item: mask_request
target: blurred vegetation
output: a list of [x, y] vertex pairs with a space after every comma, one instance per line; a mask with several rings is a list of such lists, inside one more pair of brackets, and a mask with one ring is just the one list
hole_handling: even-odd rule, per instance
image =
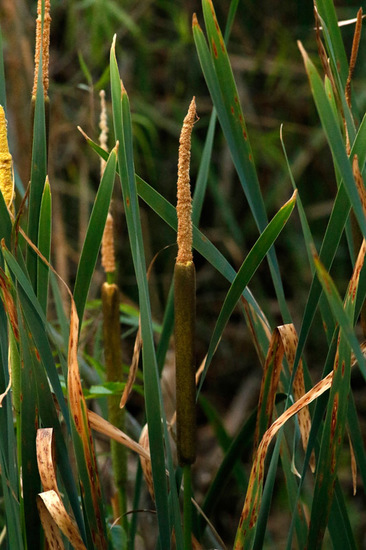
[[[195, 95], [199, 120], [192, 138], [191, 180], [194, 187], [212, 107], [197, 56], [191, 29], [191, 17], [195, 11], [202, 25], [201, 1], [196, 0], [52, 0], [51, 10], [49, 171], [53, 204], [53, 266], [72, 289], [94, 197], [100, 180], [99, 160], [77, 129], [78, 125], [96, 142], [99, 132], [99, 90], [106, 89], [109, 120], [113, 119], [109, 86], [109, 52], [114, 33], [117, 37], [119, 69], [131, 103], [136, 172], [175, 205], [178, 139], [181, 125], [191, 98]], [[255, 162], [269, 220], [289, 197], [290, 182], [279, 136], [281, 123], [290, 164], [317, 247], [321, 244], [337, 190], [332, 160], [311, 95], [303, 61], [295, 40], [301, 40], [312, 58], [317, 56], [312, 2], [248, 1], [239, 1], [228, 50], [251, 139]], [[37, 3], [32, 0], [1, 0], [0, 13], [6, 73], [10, 148], [13, 154], [17, 189], [16, 203], [18, 208], [29, 180], [31, 146], [30, 97], [33, 75], [34, 27]], [[217, 130], [200, 228], [237, 270], [258, 237], [258, 231], [238, 182], [227, 144], [221, 132]], [[203, 388], [203, 394], [220, 414], [229, 436], [236, 432], [246, 412], [253, 410], [258, 398], [261, 368], [239, 310], [231, 318]], [[152, 313], [157, 328], [162, 322], [176, 251], [175, 244], [175, 233], [145, 205], [141, 204], [142, 225], [148, 265], [157, 252], [150, 281]], [[276, 247], [287, 302], [296, 326], [300, 327], [311, 278], [300, 222], [296, 213]], [[202, 361], [227, 289], [227, 283], [197, 253], [197, 356]], [[115, 185], [113, 206], [116, 223], [119, 286], [125, 303], [136, 307], [138, 296], [119, 187]], [[205, 493], [221, 456], [204, 410], [199, 407], [200, 457], [197, 467], [197, 501]], [[85, 363], [84, 375], [89, 385], [93, 383], [92, 369], [102, 362], [100, 310], [87, 306], [87, 319], [81, 338]], [[231, 544], [243, 501], [236, 482], [231, 481], [213, 523], [226, 543]], [[283, 323], [266, 261], [262, 263], [250, 287], [272, 325]], [[305, 353], [313, 380], [319, 380], [328, 349], [318, 313]], [[366, 111], [366, 37], [363, 33], [354, 79], [358, 113]], [[347, 242], [343, 236], [331, 274], [343, 296], [351, 274]], [[280, 483], [273, 500], [276, 511], [269, 526], [273, 544], [280, 549], [286, 540], [282, 514], [283, 489]], [[355, 17], [359, 2], [335, 2], [339, 20]], [[144, 421], [143, 398], [137, 392], [128, 408], [139, 423]], [[98, 263], [88, 299], [99, 299], [103, 273]], [[216, 1], [218, 22], [223, 29], [230, 6], [229, 0]], [[354, 26], [341, 28], [349, 56]], [[124, 361], [128, 362], [135, 341], [127, 336]], [[360, 400], [361, 423], [366, 412], [364, 398]], [[115, 136], [110, 135], [110, 149], [115, 144]], [[355, 504], [355, 515], [361, 513]]]

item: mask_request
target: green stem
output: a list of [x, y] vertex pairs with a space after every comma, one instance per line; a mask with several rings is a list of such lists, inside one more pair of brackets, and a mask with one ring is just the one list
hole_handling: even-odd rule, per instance
[[192, 550], [192, 504], [191, 497], [192, 493], [191, 478], [191, 466], [188, 464], [183, 467], [184, 489], [183, 511], [184, 543], [184, 550]]
[[[122, 377], [122, 359], [120, 329], [119, 306], [119, 290], [116, 284], [112, 284], [104, 283], [102, 287], [103, 323], [104, 349], [107, 381], [116, 382], [121, 381]], [[127, 457], [126, 448], [112, 440], [111, 445], [112, 462], [116, 486], [117, 487], [120, 521], [121, 526], [127, 531], [128, 527], [127, 517], [125, 516], [126, 508]], [[125, 411], [119, 408], [120, 398], [118, 395], [113, 395], [108, 398], [108, 418], [111, 424], [124, 431], [125, 423]]]
[[183, 466], [194, 463], [196, 456], [196, 399], [194, 347], [195, 341], [195, 269], [192, 261], [185, 264], [176, 262], [174, 273], [175, 303], [175, 344], [176, 366], [176, 399], [177, 421], [177, 448], [179, 464]]

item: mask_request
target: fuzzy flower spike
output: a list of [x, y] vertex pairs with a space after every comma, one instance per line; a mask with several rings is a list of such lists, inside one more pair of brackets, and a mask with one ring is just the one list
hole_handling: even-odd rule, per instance
[[12, 157], [9, 151], [7, 136], [7, 123], [3, 107], [0, 104], [0, 189], [8, 209], [11, 205], [14, 194], [14, 183], [12, 165]]

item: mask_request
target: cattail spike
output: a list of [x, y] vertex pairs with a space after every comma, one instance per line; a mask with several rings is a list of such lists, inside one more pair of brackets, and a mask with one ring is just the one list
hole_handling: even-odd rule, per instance
[[178, 224], [177, 237], [178, 249], [177, 262], [184, 264], [193, 261], [192, 248], [192, 223], [191, 218], [192, 208], [192, 204], [189, 173], [190, 165], [191, 133], [195, 122], [197, 118], [196, 111], [195, 97], [193, 97], [187, 114], [184, 120], [180, 138], [178, 169], [177, 196], [177, 212]]
[[106, 273], [114, 273], [116, 269], [115, 260], [114, 242], [113, 225], [113, 217], [110, 212], [108, 214], [103, 235], [101, 253], [101, 259], [102, 265]]
[[50, 0], [44, 0], [43, 34], [42, 31], [42, 0], [38, 0], [37, 10], [36, 31], [35, 63], [34, 80], [32, 94], [33, 98], [36, 96], [38, 79], [40, 54], [42, 44], [42, 75], [44, 96], [46, 99], [48, 95], [49, 79], [49, 55], [50, 33], [50, 26], [51, 22], [50, 11]]
[[[108, 137], [109, 129], [108, 125], [106, 104], [105, 95], [105, 91], [101, 89], [100, 94], [100, 105], [101, 107], [99, 123], [99, 127], [101, 131], [99, 136], [99, 140], [100, 146], [104, 151], [108, 151], [107, 142], [108, 144]], [[103, 175], [106, 164], [106, 161], [102, 158], [100, 159], [101, 167], [101, 176]]]
[[2, 106], [0, 106], [0, 189], [6, 204], [10, 208], [14, 194], [14, 185], [12, 165], [12, 157], [9, 151], [7, 136], [7, 123], [4, 110]]
[[352, 47], [351, 56], [349, 66], [349, 71], [346, 84], [345, 93], [346, 100], [349, 107], [351, 108], [351, 83], [354, 70], [356, 63], [359, 47], [361, 37], [362, 23], [362, 7], [358, 11]]

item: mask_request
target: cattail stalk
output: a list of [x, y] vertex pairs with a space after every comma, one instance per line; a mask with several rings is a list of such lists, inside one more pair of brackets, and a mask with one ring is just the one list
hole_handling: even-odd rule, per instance
[[[123, 376], [122, 367], [121, 333], [120, 328], [120, 296], [119, 289], [115, 281], [116, 266], [115, 261], [114, 232], [113, 215], [109, 212], [107, 218], [102, 240], [101, 255], [101, 262], [106, 274], [107, 281], [102, 286], [103, 332], [106, 378], [108, 382], [120, 382]], [[126, 486], [127, 480], [127, 449], [112, 439], [111, 444], [112, 465], [117, 492], [117, 499], [114, 516], [120, 518], [120, 524], [127, 532], [128, 524], [126, 516], [127, 504]], [[120, 408], [120, 395], [113, 395], [108, 397], [108, 421], [123, 432], [125, 428], [125, 411]], [[101, 104], [101, 110], [99, 126], [101, 131], [99, 141], [102, 148], [107, 151], [108, 130], [105, 95], [102, 90], [100, 94]], [[101, 158], [101, 178], [106, 164]]]
[[195, 406], [196, 398], [195, 375], [195, 269], [193, 261], [192, 245], [191, 197], [189, 176], [191, 135], [196, 116], [195, 98], [193, 98], [183, 124], [180, 140], [178, 170], [177, 197], [177, 207], [178, 229], [177, 233], [178, 253], [174, 273], [175, 303], [175, 337], [176, 361], [177, 442], [178, 459], [181, 466], [194, 463], [196, 455], [196, 415]]
[[43, 27], [42, 26], [42, 0], [38, 0], [37, 9], [35, 55], [34, 62], [35, 66], [34, 71], [34, 77], [32, 93], [31, 108], [31, 112], [32, 128], [34, 123], [35, 107], [37, 91], [40, 62], [42, 49], [42, 83], [45, 107], [46, 135], [47, 144], [48, 146], [49, 124], [49, 99], [48, 95], [49, 81], [49, 56], [50, 34], [51, 19], [50, 14], [50, 0], [44, 0]]
[[[103, 331], [106, 378], [108, 382], [120, 382], [122, 379], [122, 358], [120, 324], [120, 312], [119, 308], [120, 302], [118, 285], [105, 282], [102, 287]], [[126, 509], [127, 455], [125, 448], [115, 441], [111, 441], [111, 447], [112, 463], [118, 499], [118, 512], [116, 515], [122, 517], [120, 522], [126, 529], [127, 525], [127, 520], [125, 515]], [[125, 411], [119, 407], [120, 399], [120, 395], [112, 395], [108, 397], [108, 418], [109, 422], [124, 432], [125, 426]]]
[[177, 421], [177, 449], [179, 465], [183, 467], [184, 487], [183, 521], [184, 529], [184, 549], [188, 550], [192, 548], [191, 464], [196, 460], [196, 397], [195, 374], [195, 340], [196, 290], [195, 271], [192, 252], [192, 205], [189, 174], [190, 164], [191, 134], [196, 118], [196, 111], [195, 98], [193, 98], [184, 121], [180, 137], [178, 168], [177, 197], [177, 218], [178, 222], [177, 235], [178, 252], [174, 272], [175, 337], [176, 369], [176, 399]]

